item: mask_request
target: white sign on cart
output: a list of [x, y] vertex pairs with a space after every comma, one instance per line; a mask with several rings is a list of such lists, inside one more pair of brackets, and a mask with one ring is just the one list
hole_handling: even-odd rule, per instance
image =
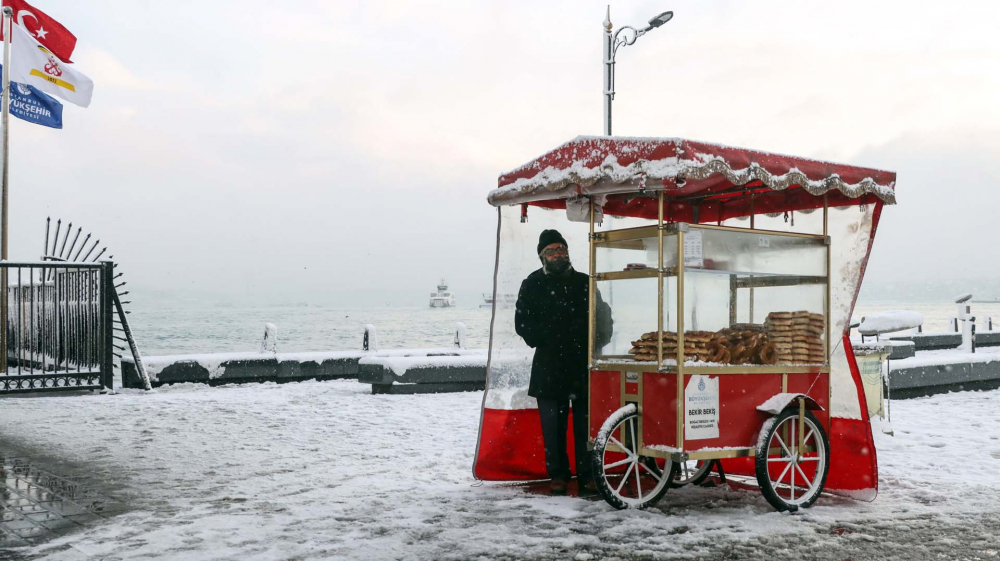
[[719, 378], [700, 375], [693, 375], [685, 389], [685, 440], [719, 438]]
[[704, 267], [703, 242], [702, 230], [696, 229], [692, 229], [684, 234], [684, 266], [700, 268]]

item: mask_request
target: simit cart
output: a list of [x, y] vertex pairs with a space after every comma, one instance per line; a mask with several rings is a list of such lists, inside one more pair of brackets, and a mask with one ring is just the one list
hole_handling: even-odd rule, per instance
[[[474, 472], [482, 480], [519, 480], [545, 478], [535, 401], [526, 395], [532, 352], [513, 333], [513, 306], [495, 295], [516, 293], [518, 282], [539, 265], [529, 249], [541, 230], [557, 226], [568, 240], [574, 267], [590, 272], [591, 313], [589, 419], [593, 467], [601, 495], [616, 508], [644, 508], [657, 502], [670, 487], [702, 479], [716, 459], [727, 473], [754, 480], [769, 503], [779, 511], [811, 506], [824, 490], [870, 500], [877, 493], [877, 464], [863, 389], [846, 331], [884, 204], [894, 204], [895, 173], [673, 138], [579, 137], [500, 177], [488, 200], [498, 208], [497, 255], [488, 378]], [[595, 349], [593, 322], [597, 293], [611, 305], [616, 331], [609, 345]]]

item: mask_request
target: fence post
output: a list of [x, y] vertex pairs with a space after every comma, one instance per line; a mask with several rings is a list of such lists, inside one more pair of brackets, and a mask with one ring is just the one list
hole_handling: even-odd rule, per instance
[[2, 292], [0, 292], [0, 318], [2, 318], [2, 330], [0, 330], [0, 349], [3, 349], [0, 353], [0, 371], [5, 377], [8, 373], [7, 348], [7, 335], [8, 297], [7, 293], [8, 289], [8, 278], [7, 280], [8, 268], [6, 265], [0, 265], [0, 286], [2, 286]]
[[114, 390], [113, 346], [114, 320], [114, 307], [112, 293], [115, 289], [114, 284], [114, 263], [110, 261], [101, 261], [101, 290], [100, 299], [103, 328], [103, 344], [101, 366], [101, 384], [110, 391]]
[[[150, 380], [143, 364], [140, 352], [132, 334], [130, 328], [126, 315], [116, 290], [114, 288], [112, 292], [113, 304], [118, 314], [122, 329], [136, 365], [136, 369], [143, 383], [144, 389], [148, 391], [152, 389]], [[122, 385], [124, 388], [124, 369], [122, 366]]]

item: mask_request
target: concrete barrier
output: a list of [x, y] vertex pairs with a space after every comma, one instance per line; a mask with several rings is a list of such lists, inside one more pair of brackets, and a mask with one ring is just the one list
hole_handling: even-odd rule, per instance
[[472, 354], [449, 356], [403, 357], [367, 357], [360, 360], [358, 367], [358, 382], [372, 384], [372, 394], [399, 394], [432, 393], [485, 390], [486, 374], [486, 353], [481, 354]]
[[[360, 357], [332, 357], [312, 359], [282, 359], [277, 355], [259, 355], [252, 356], [205, 359], [214, 355], [201, 355], [197, 357], [171, 356], [143, 358], [149, 372], [151, 367], [155, 370], [150, 376], [153, 387], [165, 384], [192, 382], [216, 385], [232, 383], [274, 381], [278, 382], [323, 379], [357, 378], [357, 364]], [[133, 360], [129, 358], [122, 358], [122, 385], [127, 388], [143, 388], [142, 382]]]
[[[382, 351], [352, 351], [308, 353], [240, 353], [143, 357], [153, 386], [176, 383], [201, 383], [212, 385], [269, 381], [280, 382], [309, 380], [352, 379], [372, 385], [372, 394], [411, 394], [482, 390], [486, 386], [486, 351], [452, 348], [435, 349], [405, 349]], [[891, 397], [897, 399], [954, 391], [1000, 388], [1000, 348], [984, 348], [978, 353], [934, 351], [912, 355], [918, 343], [893, 339], [880, 342], [892, 346], [889, 378]], [[142, 382], [132, 360], [125, 358], [121, 362], [123, 387], [142, 388]], [[989, 332], [990, 337], [999, 336], [1000, 332]]]
[[993, 348], [974, 353], [962, 352], [944, 352], [940, 351], [920, 354], [913, 358], [890, 362], [889, 385], [892, 399], [915, 397], [958, 391], [992, 389], [1000, 387], [1000, 349]]
[[[308, 353], [286, 354], [235, 353], [221, 354], [157, 356], [142, 357], [153, 386], [190, 382], [214, 385], [247, 382], [283, 382], [314, 379], [327, 380], [342, 378], [356, 378], [358, 374], [358, 361], [365, 353], [336, 353], [343, 356], [337, 356], [332, 353], [316, 353], [316, 357], [310, 357]], [[127, 388], [142, 388], [142, 382], [131, 358], [122, 358], [122, 385]]]
[[[308, 380], [357, 379], [362, 375], [358, 364], [365, 361], [365, 383], [373, 383], [373, 393], [417, 393], [421, 391], [465, 391], [484, 388], [486, 351], [442, 348], [438, 349], [404, 349], [377, 351], [352, 351], [301, 353], [236, 353], [189, 355], [147, 356], [143, 360], [153, 386], [176, 383], [202, 383], [212, 385], [268, 381], [283, 382]], [[122, 362], [122, 385], [127, 388], [143, 388], [134, 361], [123, 357]], [[430, 384], [422, 388], [400, 388], [391, 392], [389, 387], [397, 384], [405, 386]]]
[[[955, 349], [961, 344], [961, 333], [919, 333], [917, 334], [898, 335], [889, 337], [890, 341], [909, 341], [914, 343], [916, 351]], [[975, 336], [976, 347], [987, 347], [1000, 346], [1000, 331], [991, 331], [989, 332], [977, 332]]]

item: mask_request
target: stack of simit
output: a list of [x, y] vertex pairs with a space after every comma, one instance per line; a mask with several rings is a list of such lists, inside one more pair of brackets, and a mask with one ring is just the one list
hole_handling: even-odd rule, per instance
[[795, 312], [773, 312], [768, 315], [765, 322], [768, 340], [776, 345], [778, 363], [806, 364], [825, 362], [824, 338], [825, 322], [823, 314], [811, 313], [804, 311]]

